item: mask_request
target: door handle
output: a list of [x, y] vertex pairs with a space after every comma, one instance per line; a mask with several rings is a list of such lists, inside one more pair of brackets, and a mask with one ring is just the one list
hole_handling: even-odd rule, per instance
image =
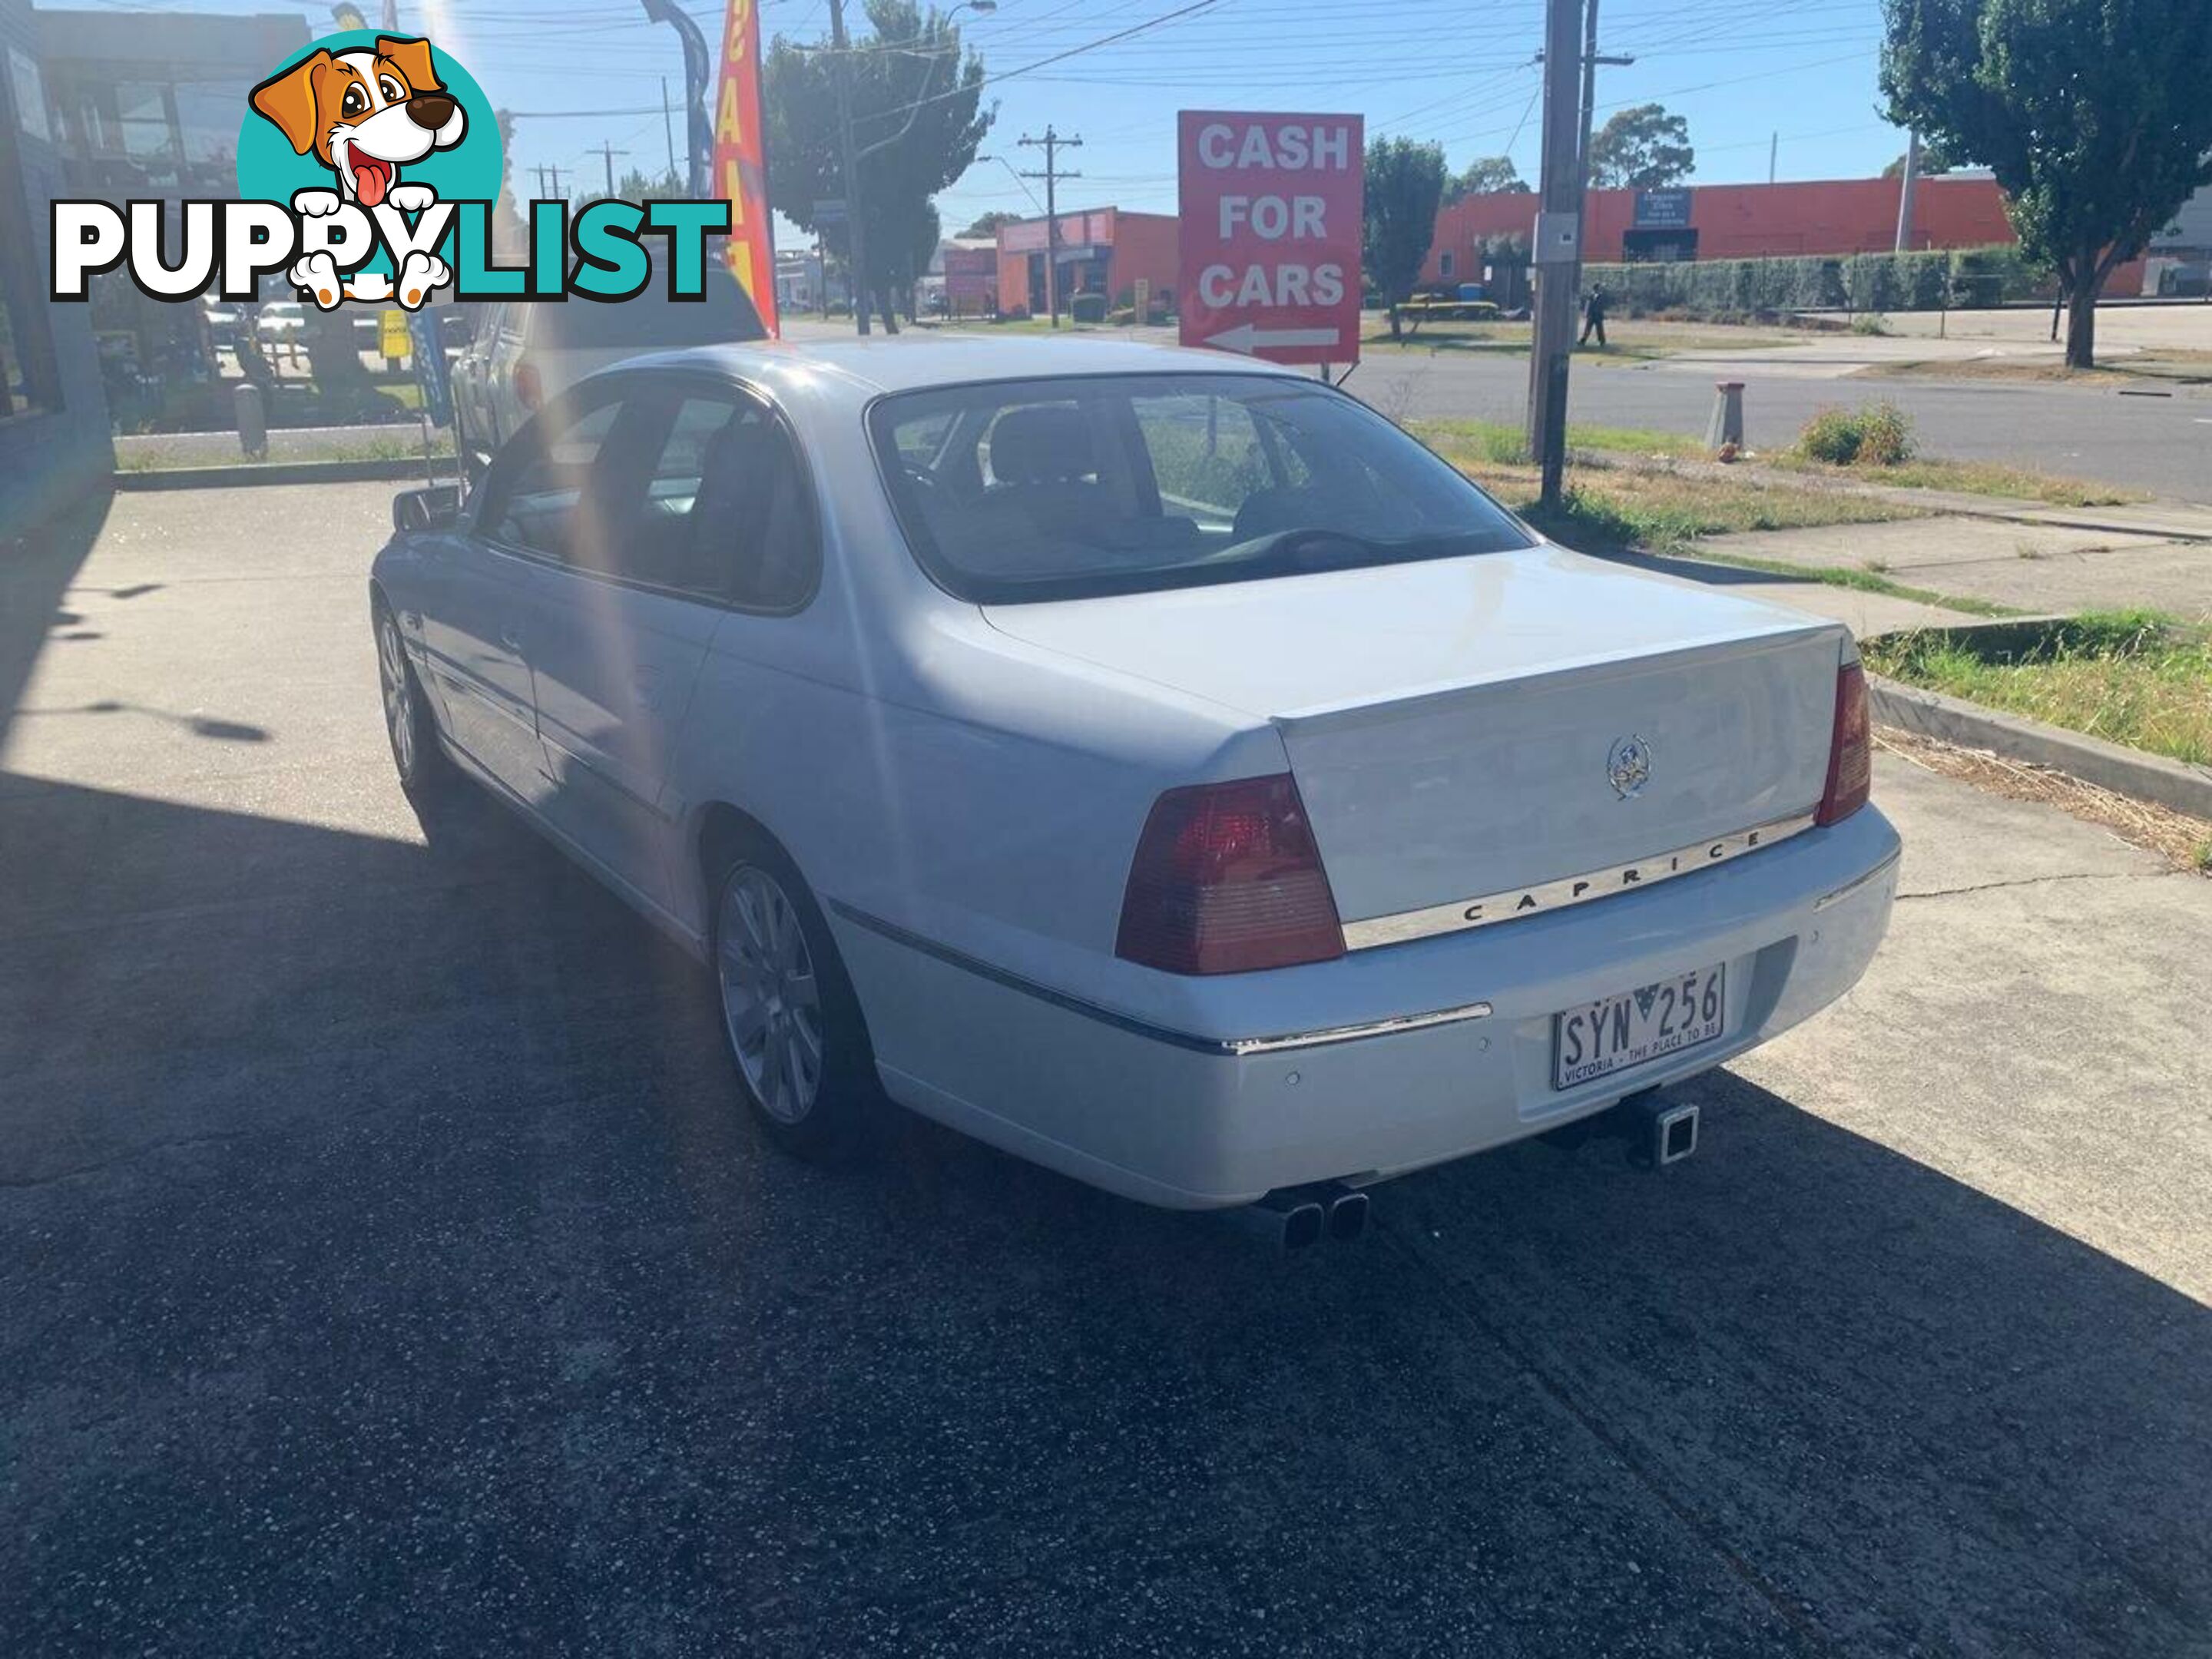
[[510, 623], [502, 625], [499, 635], [501, 644], [510, 651], [520, 652], [523, 642], [523, 635], [520, 625]]

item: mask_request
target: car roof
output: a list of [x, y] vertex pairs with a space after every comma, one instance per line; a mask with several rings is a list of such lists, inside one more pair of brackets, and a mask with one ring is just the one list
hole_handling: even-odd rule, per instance
[[1297, 371], [1230, 354], [1091, 337], [1047, 338], [914, 331], [896, 337], [763, 341], [658, 354], [625, 366], [706, 369], [744, 380], [790, 384], [822, 379], [826, 369], [861, 395], [970, 383], [1076, 375], [1185, 373], [1295, 375]]

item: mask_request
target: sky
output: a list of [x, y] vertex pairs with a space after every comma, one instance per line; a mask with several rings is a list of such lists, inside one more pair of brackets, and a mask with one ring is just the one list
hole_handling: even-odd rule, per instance
[[[983, 155], [939, 201], [949, 234], [988, 210], [1041, 211], [1042, 183], [1014, 176], [1041, 166], [1042, 151], [1017, 143], [1052, 125], [1085, 141], [1062, 163], [1083, 176], [1061, 186], [1063, 211], [1107, 204], [1172, 212], [1176, 198], [1175, 112], [1185, 107], [1362, 113], [1368, 134], [1441, 141], [1455, 172], [1476, 157], [1508, 153], [1532, 184], [1537, 174], [1542, 0], [1000, 0], [995, 14], [961, 13], [963, 40], [982, 58], [998, 116]], [[1698, 159], [1693, 184], [1765, 180], [1776, 136], [1782, 179], [1870, 176], [1903, 152], [1904, 137], [1877, 114], [1880, 0], [1601, 0], [1601, 49], [1638, 62], [1600, 71], [1598, 112], [1654, 100], [1687, 118]], [[401, 0], [401, 27], [428, 34], [472, 70], [495, 103], [520, 112], [513, 161], [520, 189], [531, 189], [540, 165], [600, 180], [609, 143], [615, 169], [665, 167], [670, 148], [660, 112], [662, 77], [680, 96], [683, 61], [672, 30], [649, 23], [634, 0]], [[123, 11], [300, 12], [317, 34], [330, 29], [328, 3], [290, 8], [273, 0], [71, 0]], [[811, 42], [828, 35], [828, 0], [763, 0], [763, 33]], [[712, 44], [718, 43], [721, 9], [685, 0]], [[860, 0], [848, 0], [848, 27], [865, 29]]]

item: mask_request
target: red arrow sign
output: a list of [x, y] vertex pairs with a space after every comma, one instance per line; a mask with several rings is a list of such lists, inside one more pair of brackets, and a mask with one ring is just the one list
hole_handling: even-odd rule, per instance
[[1180, 113], [1181, 342], [1292, 363], [1354, 364], [1358, 359], [1364, 155], [1362, 117], [1186, 111]]

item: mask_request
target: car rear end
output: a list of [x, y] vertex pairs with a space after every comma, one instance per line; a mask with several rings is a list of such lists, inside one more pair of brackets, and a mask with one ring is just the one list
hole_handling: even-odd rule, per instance
[[[930, 470], [902, 507], [924, 563], [1015, 652], [1100, 676], [1118, 696], [1173, 699], [1242, 728], [1218, 769], [1164, 778], [1146, 803], [1099, 795], [1127, 839], [1119, 868], [1060, 872], [1063, 882], [1114, 885], [1115, 925], [1083, 941], [1094, 954], [1043, 981], [945, 952], [902, 968], [901, 1006], [931, 1010], [930, 1030], [899, 1024], [887, 1046], [913, 1103], [1034, 1158], [1136, 1198], [1183, 1207], [1229, 1206], [1324, 1182], [1358, 1186], [1544, 1133], [1723, 1062], [1803, 1021], [1857, 982], [1887, 927], [1899, 842], [1869, 798], [1870, 733], [1856, 647], [1839, 624], [1565, 552], [1501, 518], [1488, 550], [1454, 557], [1454, 540], [1279, 528], [1285, 499], [1310, 517], [1317, 485], [1284, 477], [1279, 447], [1314, 477], [1373, 436], [1304, 386], [1236, 394], [1272, 427], [1250, 454], [1227, 452], [1228, 410], [1202, 410], [1203, 455], [1177, 502], [1225, 489], [1224, 534], [1171, 569], [1157, 560], [1191, 535], [1091, 527], [1124, 489], [1112, 454], [1039, 459], [1088, 442], [1067, 413], [981, 439], [993, 479], [963, 519], [965, 416], [883, 431], [881, 453], [905, 472]], [[1025, 487], [1069, 545], [1109, 548], [1093, 588], [1051, 589], [981, 538]], [[1417, 468], [1364, 493], [1364, 514], [1432, 487]], [[1165, 422], [1143, 395], [1099, 434]], [[1043, 845], [1009, 880], [1043, 879], [1054, 851]], [[1246, 554], [1276, 561], [1263, 580], [1236, 579]], [[1152, 445], [1163, 501], [1173, 436]], [[956, 562], [970, 520], [979, 531], [973, 564]]]
[[[1806, 1019], [1857, 982], [1885, 933], [1893, 900], [1899, 839], [1868, 799], [1869, 738], [1862, 672], [1840, 629], [1810, 629], [1738, 647], [1609, 665], [1602, 671], [1279, 720], [1283, 770], [1164, 791], [1135, 837], [1115, 945], [1117, 959], [1172, 983], [1133, 1024], [1053, 1015], [1049, 1042], [1084, 1056], [1025, 1116], [1045, 1136], [1097, 1160], [1079, 1173], [1158, 1203], [1226, 1206], [1322, 1182], [1368, 1182], [1538, 1134], [1722, 1063]], [[1644, 746], [1649, 773], [1610, 763], [1622, 733]], [[1044, 1017], [1034, 1006], [1006, 1013], [1024, 1024]]]

